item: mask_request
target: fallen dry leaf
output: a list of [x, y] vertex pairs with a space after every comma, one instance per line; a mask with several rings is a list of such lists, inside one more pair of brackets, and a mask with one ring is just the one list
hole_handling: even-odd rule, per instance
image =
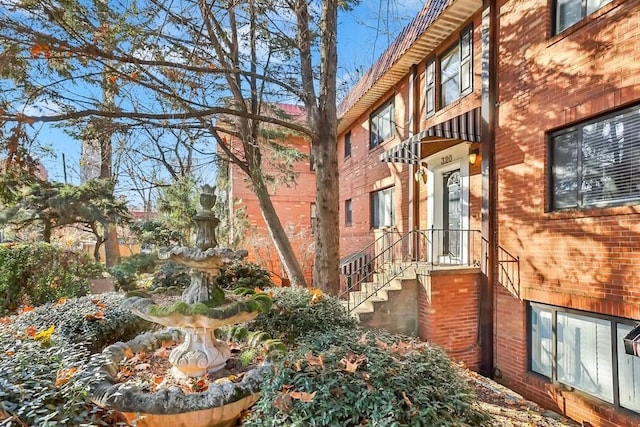
[[289, 393], [291, 397], [291, 398], [299, 400], [305, 402], [312, 402], [317, 392], [310, 393], [293, 391]]
[[368, 338], [368, 332], [365, 332], [360, 338], [358, 342], [358, 344], [365, 345], [367, 345], [368, 341], [367, 336]]
[[403, 390], [401, 394], [403, 398], [403, 399], [408, 406], [411, 407], [414, 405]]
[[134, 354], [131, 348], [129, 347], [128, 347], [124, 350], [124, 354], [127, 359], [130, 359], [134, 357]]
[[97, 320], [104, 319], [104, 313], [101, 311], [97, 311], [97, 312], [90, 314], [84, 315], [85, 319], [90, 320]]
[[273, 403], [273, 406], [278, 409], [282, 411], [287, 413], [290, 412], [291, 408], [292, 401], [292, 397], [288, 393], [286, 394], [282, 394], [275, 399]]
[[389, 346], [388, 344], [378, 339], [377, 341], [376, 339], [376, 346], [383, 349], [387, 349]]
[[20, 314], [30, 312], [34, 310], [34, 307], [32, 306], [25, 306], [21, 308], [20, 313]]
[[11, 324], [11, 319], [8, 317], [0, 317], [0, 324]]
[[53, 305], [62, 305], [66, 303], [67, 302], [67, 298], [66, 297], [62, 297]]
[[62, 369], [57, 372], [56, 376], [55, 387], [59, 387], [67, 383], [70, 379], [76, 373], [78, 369], [75, 367], [71, 367], [73, 368], [66, 369]]
[[308, 364], [311, 366], [319, 366], [323, 367], [324, 365], [324, 356], [322, 355], [318, 356], [314, 356], [311, 352], [308, 352], [305, 356]]
[[106, 304], [101, 301], [98, 299], [92, 299], [92, 303], [96, 305], [98, 307], [102, 309], [103, 309], [107, 308]]
[[296, 372], [300, 372], [302, 369], [302, 365], [301, 367], [302, 360], [299, 359], [295, 361], [295, 370]]
[[321, 290], [319, 289], [312, 289], [310, 292], [312, 296], [310, 300], [310, 304], [314, 304], [317, 303], [322, 300], [323, 296], [323, 294]]
[[348, 353], [343, 359], [341, 359], [339, 363], [343, 366], [343, 370], [348, 373], [355, 373], [359, 366], [367, 360], [366, 356], [360, 355], [356, 355], [352, 353]]
[[33, 337], [36, 335], [37, 331], [38, 330], [34, 327], [36, 326], [30, 326], [25, 329], [25, 332], [28, 336]]

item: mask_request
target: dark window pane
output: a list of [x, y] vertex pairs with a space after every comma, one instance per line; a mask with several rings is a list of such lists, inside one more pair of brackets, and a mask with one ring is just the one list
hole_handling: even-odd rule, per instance
[[557, 9], [556, 32], [560, 32], [571, 26], [583, 18], [582, 0], [557, 0]]
[[552, 168], [553, 202], [553, 209], [559, 209], [577, 206], [578, 168], [578, 161], [577, 154], [578, 140], [576, 131], [557, 136], [552, 139], [552, 152], [553, 164]]

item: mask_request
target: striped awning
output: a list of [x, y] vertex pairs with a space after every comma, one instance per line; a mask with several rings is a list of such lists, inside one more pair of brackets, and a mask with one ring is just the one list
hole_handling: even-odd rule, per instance
[[474, 109], [432, 126], [427, 129], [416, 134], [390, 149], [380, 155], [380, 160], [384, 162], [418, 164], [420, 159], [420, 143], [434, 142], [446, 140], [460, 140], [468, 142], [481, 142], [481, 127], [480, 106]]

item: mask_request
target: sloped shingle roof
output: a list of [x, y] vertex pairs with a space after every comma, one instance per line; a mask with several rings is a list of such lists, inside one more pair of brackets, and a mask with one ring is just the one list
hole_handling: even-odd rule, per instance
[[353, 88], [338, 106], [338, 116], [341, 121], [337, 127], [340, 133], [375, 102], [391, 87], [407, 73], [412, 65], [421, 61], [480, 8], [482, 4], [482, 0], [428, 0], [422, 9], [409, 25], [405, 27], [401, 33]]

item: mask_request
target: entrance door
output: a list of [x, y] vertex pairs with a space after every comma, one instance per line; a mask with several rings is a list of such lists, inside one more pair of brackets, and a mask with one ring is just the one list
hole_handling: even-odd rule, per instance
[[452, 264], [461, 261], [462, 251], [462, 195], [461, 176], [460, 169], [456, 169], [442, 174], [442, 202], [442, 220], [443, 229], [442, 250], [441, 256], [448, 257]]

